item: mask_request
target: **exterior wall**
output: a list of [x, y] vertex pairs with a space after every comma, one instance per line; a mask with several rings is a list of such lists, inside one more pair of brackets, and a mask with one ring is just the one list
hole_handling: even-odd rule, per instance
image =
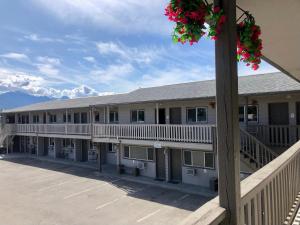
[[[210, 188], [210, 180], [217, 177], [217, 171], [212, 169], [205, 169], [201, 168], [193, 167], [182, 166], [182, 182], [185, 183], [189, 184], [198, 185]], [[195, 175], [188, 175], [187, 172], [188, 169], [195, 169], [196, 171]]]

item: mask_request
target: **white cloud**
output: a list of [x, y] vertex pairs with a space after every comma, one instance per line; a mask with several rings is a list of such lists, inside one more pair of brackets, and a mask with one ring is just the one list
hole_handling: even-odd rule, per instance
[[112, 94], [112, 92], [99, 92], [94, 89], [89, 87], [85, 85], [81, 85], [77, 87], [68, 89], [59, 89], [48, 86], [51, 81], [47, 80], [40, 76], [30, 75], [25, 73], [4, 68], [0, 68], [0, 92], [15, 91], [22, 91], [34, 95], [53, 97], [60, 98], [64, 96], [71, 98], [102, 95]]
[[54, 67], [53, 65], [49, 64], [37, 64], [37, 67], [40, 73], [51, 76], [55, 76], [59, 74], [59, 70]]
[[96, 82], [104, 84], [112, 85], [112, 82], [115, 81], [120, 83], [122, 79], [126, 79], [134, 70], [133, 66], [130, 64], [119, 64], [121, 65], [115, 64], [117, 65], [110, 65], [106, 68], [95, 70], [90, 72], [93, 77], [92, 77]]
[[83, 59], [91, 63], [95, 63], [96, 62], [95, 58], [91, 56], [86, 56], [88, 57], [84, 57]]
[[46, 42], [44, 43], [51, 42], [65, 42], [62, 39], [56, 38], [42, 37], [36, 34], [28, 34], [30, 35], [25, 35], [24, 38], [28, 40], [30, 40], [36, 42]]
[[38, 58], [37, 56], [37, 61], [40, 62], [36, 64], [37, 67], [39, 71], [43, 74], [51, 76], [55, 76], [59, 74], [60, 70], [57, 68], [61, 63], [60, 59], [56, 58], [46, 57], [39, 56]]
[[61, 64], [61, 63], [60, 59], [56, 58], [46, 57], [48, 56], [44, 57], [41, 56], [37, 57], [37, 61], [38, 61], [45, 64], [50, 64], [54, 66], [56, 65], [57, 66]]
[[113, 32], [122, 33], [142, 32], [155, 33], [170, 33], [173, 25], [169, 23], [167, 19], [164, 15], [164, 9], [168, 1], [166, 0], [122, 0], [124, 1], [116, 0], [42, 0], [44, 1], [36, 0], [32, 0], [35, 4], [52, 13], [59, 18], [65, 23], [75, 24], [82, 23], [96, 26]]
[[22, 53], [11, 52], [9, 53], [8, 53], [0, 55], [0, 57], [4, 58], [9, 59], [20, 61], [27, 61], [29, 59], [28, 56]]
[[123, 59], [128, 61], [131, 62], [143, 63], [147, 64], [151, 63], [160, 53], [162, 51], [154, 47], [150, 48], [141, 48], [129, 47], [124, 45], [120, 43], [108, 42], [98, 42], [97, 45], [98, 52], [102, 55], [117, 55]]

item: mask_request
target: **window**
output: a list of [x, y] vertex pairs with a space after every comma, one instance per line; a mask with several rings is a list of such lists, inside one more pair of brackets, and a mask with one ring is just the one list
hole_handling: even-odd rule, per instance
[[63, 116], [63, 122], [66, 123], [67, 119], [66, 121], [66, 116], [67, 118], [68, 116], [68, 123], [71, 123], [71, 114], [67, 114], [67, 116], [66, 115], [66, 113], [64, 113]]
[[184, 164], [190, 166], [192, 166], [192, 152], [190, 151], [184, 151]]
[[239, 122], [244, 122], [245, 114], [244, 106], [240, 106], [239, 109]]
[[149, 160], [153, 161], [154, 159], [154, 148], [148, 148], [147, 154], [148, 156], [148, 160]]
[[81, 113], [81, 123], [88, 123], [88, 117], [86, 112], [82, 112], [84, 113]]
[[33, 123], [39, 123], [39, 115], [33, 115]]
[[129, 158], [130, 157], [129, 150], [130, 152], [129, 147], [130, 146], [124, 146], [124, 158]]
[[[248, 122], [258, 122], [258, 106], [254, 105], [249, 105], [248, 108]], [[240, 106], [239, 109], [239, 122], [245, 122], [245, 106]]]
[[134, 146], [124, 146], [124, 158], [132, 159], [141, 160], [153, 161], [154, 159], [154, 149], [150, 147]]
[[51, 114], [50, 117], [50, 123], [56, 123], [57, 119], [56, 115], [55, 114]]
[[146, 122], [145, 121], [145, 114], [144, 110], [132, 110], [131, 113], [131, 122], [136, 123]]
[[95, 112], [95, 122], [100, 122], [100, 113], [99, 112]]
[[109, 115], [109, 119], [110, 123], [117, 123], [119, 120], [118, 115], [118, 111], [110, 111]]
[[54, 138], [49, 138], [49, 146], [54, 146], [55, 145], [55, 141]]
[[258, 122], [258, 106], [248, 106], [248, 121]]
[[205, 168], [209, 168], [214, 169], [215, 165], [214, 164], [214, 153], [208, 152], [199, 151], [193, 150], [184, 150], [184, 165], [187, 166], [201, 167]]
[[72, 147], [72, 140], [70, 139], [63, 139], [63, 148]]
[[111, 143], [109, 143], [108, 146], [108, 152], [113, 153], [115, 152], [115, 145]]
[[207, 122], [207, 108], [205, 107], [198, 107], [196, 108], [188, 108], [187, 111], [187, 122], [190, 123], [203, 122]]
[[21, 123], [24, 124], [28, 124], [29, 122], [29, 116], [27, 115], [22, 115], [21, 118]]
[[205, 152], [204, 155], [205, 161], [204, 159], [205, 164], [204, 167], [207, 168], [212, 168], [212, 170], [215, 166], [214, 165], [214, 154], [210, 152]]
[[76, 124], [80, 123], [80, 113], [74, 113], [74, 123]]

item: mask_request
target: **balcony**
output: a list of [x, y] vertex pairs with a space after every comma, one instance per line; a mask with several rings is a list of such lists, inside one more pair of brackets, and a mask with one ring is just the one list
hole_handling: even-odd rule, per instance
[[213, 135], [215, 127], [212, 125], [170, 125], [148, 124], [11, 124], [13, 125], [6, 124], [6, 130], [9, 130], [11, 134], [26, 135], [32, 134], [39, 135], [59, 135], [63, 136], [67, 135], [86, 136], [92, 138], [126, 139], [139, 140], [162, 141], [192, 143], [213, 144]]
[[49, 134], [64, 135], [73, 135], [90, 136], [91, 134], [91, 125], [89, 124], [15, 124], [13, 125], [5, 125], [8, 126], [12, 126], [11, 130], [13, 134], [46, 134], [51, 135]]
[[[300, 168], [300, 141], [299, 141], [285, 152], [281, 155], [259, 170], [241, 182], [241, 190], [240, 215], [241, 225], [264, 225], [291, 224], [299, 206], [300, 200], [300, 178], [299, 174]], [[200, 208], [183, 222], [182, 224], [188, 225], [192, 224], [211, 225], [221, 225], [225, 218], [226, 210], [219, 205], [219, 198], [217, 197]]]
[[179, 142], [192, 143], [200, 143], [211, 144], [213, 141], [213, 135], [214, 125], [173, 125], [165, 124], [163, 125], [157, 124], [96, 124], [93, 127], [93, 137], [98, 138], [106, 138], [129, 139], [142, 140], [165, 141]]

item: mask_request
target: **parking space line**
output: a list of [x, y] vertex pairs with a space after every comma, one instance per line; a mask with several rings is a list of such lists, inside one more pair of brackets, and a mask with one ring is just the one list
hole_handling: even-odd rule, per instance
[[99, 184], [84, 190], [71, 194], [63, 198], [65, 200], [79, 195], [83, 193], [85, 193], [94, 189], [108, 185], [118, 181], [122, 179], [116, 179], [110, 182], [106, 182], [100, 185]]
[[96, 206], [96, 210], [102, 209], [103, 208], [116, 202], [128, 196], [124, 195], [124, 196], [117, 198], [111, 201], [105, 203], [97, 207]]
[[61, 186], [68, 183], [70, 183], [74, 180], [71, 180], [67, 181], [56, 184], [51, 185], [44, 188], [42, 188], [38, 190], [39, 192], [51, 189], [52, 188]]
[[74, 193], [63, 198], [65, 200], [79, 195], [86, 192], [93, 190], [95, 187], [91, 187], [91, 188], [86, 189], [82, 191], [75, 193]]
[[155, 211], [137, 220], [136, 222], [139, 223], [153, 216], [161, 211], [161, 209], [159, 209]]
[[[139, 223], [151, 217], [160, 212], [164, 209], [166, 209], [170, 207], [171, 206], [166, 205], [161, 208], [151, 213], [150, 213], [143, 217], [137, 220], [136, 222]], [[173, 203], [177, 203], [185, 199], [191, 195], [188, 194], [184, 194], [184, 195], [173, 201], [171, 202]]]
[[177, 199], [176, 203], [178, 201], [181, 201], [185, 199], [191, 195], [188, 194], [186, 194], [184, 195], [178, 199]]

